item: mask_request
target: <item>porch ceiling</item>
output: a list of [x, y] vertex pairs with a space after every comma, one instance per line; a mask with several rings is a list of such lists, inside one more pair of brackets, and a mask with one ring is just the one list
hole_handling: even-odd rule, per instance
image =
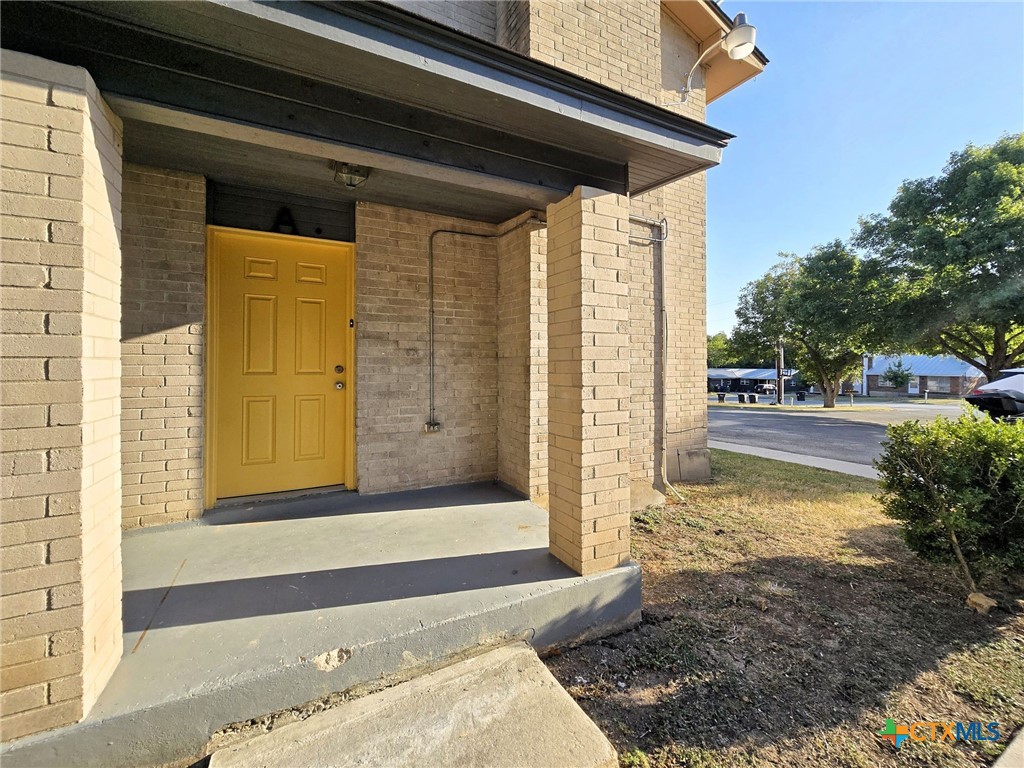
[[[486, 221], [501, 222], [523, 211], [524, 199], [514, 194], [503, 195], [495, 193], [482, 195], [473, 189], [449, 184], [437, 178], [417, 177], [377, 168], [373, 169], [370, 179], [361, 187], [351, 190], [333, 181], [333, 174], [324, 158], [308, 154], [130, 119], [125, 119], [124, 156], [128, 162], [200, 173], [217, 182], [255, 189], [275, 191], [325, 201], [352, 202], [367, 201]], [[532, 207], [543, 207], [547, 202], [537, 198]]]
[[[255, 172], [260, 162], [293, 164], [305, 171], [284, 176], [267, 172], [278, 184], [332, 188], [331, 158], [374, 168], [359, 197], [429, 210], [441, 208], [494, 221], [561, 198], [579, 184], [634, 194], [716, 165], [729, 134], [385, 5], [373, 3], [271, 3], [219, 2], [6, 3], [1, 21], [4, 46], [87, 68], [131, 130], [125, 132], [129, 158], [230, 179]], [[257, 159], [253, 146], [274, 150]], [[235, 143], [225, 155], [221, 139]], [[217, 161], [197, 168], [199, 157]], [[229, 167], [228, 157], [248, 158]]]

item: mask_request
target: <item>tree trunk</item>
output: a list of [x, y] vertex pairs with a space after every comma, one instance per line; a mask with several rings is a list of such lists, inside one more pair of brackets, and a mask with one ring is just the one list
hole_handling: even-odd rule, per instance
[[825, 408], [836, 408], [836, 399], [838, 392], [838, 388], [830, 381], [822, 376], [823, 406]]
[[955, 555], [959, 564], [963, 575], [971, 593], [977, 592], [977, 587], [967, 562], [959, 545], [958, 539], [954, 530], [949, 526], [944, 523]]

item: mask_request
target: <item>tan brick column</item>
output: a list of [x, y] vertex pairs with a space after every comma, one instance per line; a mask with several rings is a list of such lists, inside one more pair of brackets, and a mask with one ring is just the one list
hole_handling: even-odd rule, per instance
[[2, 581], [0, 667], [0, 737], [3, 741], [74, 722], [88, 712], [121, 656], [120, 441], [120, 253], [121, 121], [107, 108], [87, 71], [15, 52], [3, 51], [2, 251], [0, 255], [0, 440]]
[[550, 552], [579, 573], [587, 574], [609, 569], [629, 560], [629, 423], [630, 417], [628, 198], [581, 186], [564, 200], [548, 207], [548, 324], [549, 528]]

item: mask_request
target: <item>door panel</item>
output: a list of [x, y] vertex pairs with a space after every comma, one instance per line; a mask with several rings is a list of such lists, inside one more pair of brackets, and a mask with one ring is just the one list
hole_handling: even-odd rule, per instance
[[248, 466], [259, 464], [274, 464], [276, 456], [276, 397], [272, 396], [242, 397], [242, 440], [241, 465]]
[[209, 234], [210, 280], [210, 392], [208, 504], [219, 498], [352, 483], [354, 460], [352, 453], [352, 333], [351, 326], [354, 267], [353, 244], [212, 227]]
[[296, 302], [295, 312], [296, 316], [296, 364], [295, 373], [300, 374], [325, 374], [326, 340], [326, 302], [320, 299], [298, 298]]
[[243, 299], [244, 307], [242, 329], [243, 362], [242, 371], [245, 375], [276, 374], [277, 354], [277, 344], [278, 318], [276, 296], [244, 294]]
[[324, 459], [325, 416], [326, 408], [325, 396], [321, 395], [308, 395], [295, 398], [295, 460], [300, 461]]

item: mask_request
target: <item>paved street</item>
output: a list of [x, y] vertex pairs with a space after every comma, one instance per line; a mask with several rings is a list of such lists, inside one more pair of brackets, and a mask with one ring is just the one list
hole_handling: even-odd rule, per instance
[[954, 417], [961, 411], [958, 403], [933, 406], [894, 407], [883, 410], [860, 411], [847, 409], [826, 410], [820, 407], [803, 411], [772, 411], [768, 409], [708, 406], [709, 440], [725, 442], [868, 465], [879, 455], [881, 441], [884, 437], [887, 424], [912, 419], [930, 420], [939, 415]]

